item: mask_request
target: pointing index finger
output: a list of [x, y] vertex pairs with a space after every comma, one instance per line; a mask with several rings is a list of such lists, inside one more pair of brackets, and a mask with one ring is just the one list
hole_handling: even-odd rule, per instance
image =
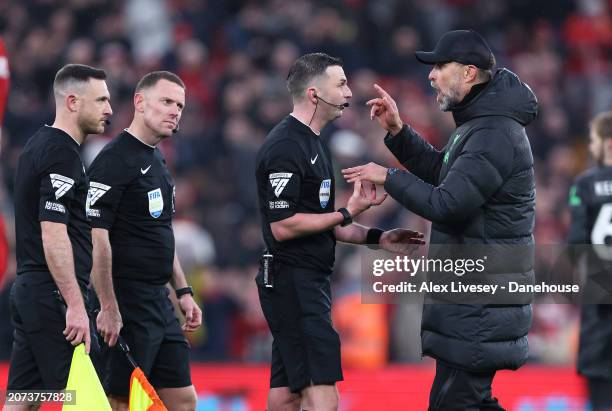
[[381, 97], [385, 98], [383, 97], [391, 98], [391, 97], [382, 87], [375, 83], [374, 86], [374, 87], [381, 96]]

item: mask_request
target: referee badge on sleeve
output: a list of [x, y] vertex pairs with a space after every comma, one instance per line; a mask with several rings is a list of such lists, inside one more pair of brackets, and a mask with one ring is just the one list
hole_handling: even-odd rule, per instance
[[162, 214], [164, 205], [162, 193], [160, 188], [156, 189], [148, 192], [148, 199], [149, 211], [150, 215], [154, 218], [158, 218]]
[[321, 208], [326, 208], [330, 198], [331, 188], [331, 179], [326, 179], [321, 182], [319, 193], [319, 197], [320, 203]]
[[112, 187], [98, 182], [90, 181], [90, 185], [88, 190], [86, 202], [86, 215], [89, 217], [101, 217], [100, 210], [92, 208], [97, 201]]
[[269, 180], [271, 185], [274, 189], [274, 193], [276, 197], [279, 197], [282, 192], [286, 186], [293, 174], [294, 173], [281, 172], [279, 173], [273, 173], [269, 175]]

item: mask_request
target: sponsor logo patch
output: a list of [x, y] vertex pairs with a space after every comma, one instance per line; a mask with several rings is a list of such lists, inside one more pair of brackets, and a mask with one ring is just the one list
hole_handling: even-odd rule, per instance
[[86, 205], [85, 209], [87, 217], [100, 217], [100, 212], [98, 209], [94, 209], [90, 208], [112, 187], [101, 183], [91, 181], [88, 191], [86, 201]]
[[90, 186], [88, 192], [88, 197], [89, 205], [92, 206], [112, 187], [98, 182], [91, 181]]
[[50, 174], [50, 176], [52, 187], [56, 189], [55, 196], [56, 200], [60, 198], [74, 186], [74, 180], [59, 174]]
[[276, 201], [269, 201], [269, 209], [285, 209], [289, 208], [289, 204], [285, 201], [283, 200], [280, 200]]
[[94, 209], [91, 208], [87, 209], [87, 216], [90, 217], [95, 217], [100, 218], [101, 216], [100, 210], [98, 209]]
[[269, 178], [271, 185], [274, 189], [274, 193], [278, 198], [286, 186], [293, 174], [294, 173], [290, 173], [283, 172], [279, 173], [273, 173], [269, 175]]
[[53, 211], [56, 211], [65, 214], [66, 212], [66, 210], [63, 204], [54, 202], [46, 201], [45, 205], [45, 209]]

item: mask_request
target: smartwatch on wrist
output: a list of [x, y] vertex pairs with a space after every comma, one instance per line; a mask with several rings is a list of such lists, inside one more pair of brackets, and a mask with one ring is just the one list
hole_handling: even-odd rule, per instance
[[345, 208], [339, 208], [337, 211], [341, 213], [343, 217], [343, 222], [342, 220], [341, 226], [344, 227], [350, 225], [353, 221], [353, 219], [349, 211]]
[[367, 231], [366, 242], [366, 246], [371, 249], [373, 250], [377, 250], [379, 249], [380, 239], [382, 235], [385, 232], [381, 229], [377, 228], [371, 228]]
[[194, 294], [193, 290], [191, 286], [189, 286], [175, 290], [176, 295], [177, 299], [179, 299], [183, 296], [187, 294], [190, 294], [192, 297]]

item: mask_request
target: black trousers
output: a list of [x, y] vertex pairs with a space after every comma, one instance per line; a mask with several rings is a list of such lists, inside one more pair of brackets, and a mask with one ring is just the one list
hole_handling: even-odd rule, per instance
[[[10, 302], [13, 325], [15, 329], [10, 364], [7, 390], [33, 390], [37, 389], [58, 390], [65, 388], [69, 374], [74, 348], [66, 339], [62, 332], [66, 328], [65, 313], [54, 292], [58, 289], [49, 272], [31, 272], [18, 275], [11, 289]], [[99, 348], [93, 322], [90, 322], [91, 344], [91, 354], [95, 355]], [[88, 306], [88, 293], [82, 288], [85, 305]]]
[[436, 373], [430, 394], [428, 411], [459, 411], [504, 410], [492, 395], [492, 389], [491, 385], [496, 372], [471, 372], [453, 368], [438, 361], [436, 363]]
[[270, 388], [289, 387], [292, 392], [298, 393], [311, 384], [318, 385], [332, 384], [343, 379], [341, 359], [340, 339], [332, 324], [331, 315], [332, 298], [329, 274], [307, 269], [287, 267], [279, 264], [279, 268], [274, 277], [274, 288], [264, 287], [261, 271], [256, 279], [261, 306], [273, 337]]

